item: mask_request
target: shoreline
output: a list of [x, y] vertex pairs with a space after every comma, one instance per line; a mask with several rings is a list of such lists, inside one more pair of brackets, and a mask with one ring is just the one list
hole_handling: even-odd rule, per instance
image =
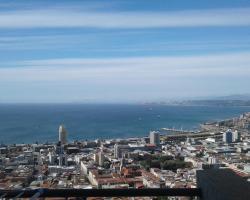
[[[241, 114], [240, 115], [240, 116], [236, 117], [224, 119], [219, 121], [209, 122], [205, 122], [199, 125], [199, 129], [198, 127], [197, 131], [193, 130], [184, 130], [172, 129], [174, 133], [176, 130], [176, 133], [174, 134], [165, 134], [160, 132], [162, 131], [166, 131], [163, 129], [169, 129], [167, 128], [160, 128], [157, 130], [152, 130], [149, 132], [154, 131], [159, 132], [160, 135], [164, 137], [173, 136], [184, 135], [201, 134], [208, 131], [202, 128], [202, 125], [206, 125], [210, 126], [211, 125], [215, 125], [219, 123], [222, 123], [236, 119], [240, 119], [241, 118], [239, 117], [243, 115], [250, 115], [250, 112], [245, 112]], [[117, 138], [106, 138], [84, 139], [74, 140], [69, 142], [69, 143], [82, 142], [90, 142], [98, 140], [103, 141], [112, 141], [133, 140], [137, 139], [148, 138], [148, 135], [144, 135], [144, 136], [125, 137]], [[42, 143], [38, 142], [28, 143], [4, 143], [0, 144], [0, 146], [4, 146], [21, 145], [25, 145], [42, 144], [46, 144], [50, 145], [58, 143], [54, 141], [49, 141]]]

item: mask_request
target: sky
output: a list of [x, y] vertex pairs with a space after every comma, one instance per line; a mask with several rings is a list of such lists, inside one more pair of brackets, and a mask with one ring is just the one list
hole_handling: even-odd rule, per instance
[[116, 102], [154, 102], [178, 99], [207, 98], [237, 94], [249, 94], [250, 76], [250, 0], [191, 0], [187, 1], [179, 0], [156, 0], [152, 1], [140, 0], [92, 0], [88, 1], [26, 0], [0, 0], [0, 102], [15, 103], [53, 103]]

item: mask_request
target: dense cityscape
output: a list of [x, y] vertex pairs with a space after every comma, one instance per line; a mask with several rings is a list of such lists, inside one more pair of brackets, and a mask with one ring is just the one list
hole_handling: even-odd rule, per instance
[[250, 113], [245, 113], [240, 116], [232, 119], [209, 123], [202, 124], [200, 130], [196, 132], [170, 129], [162, 129], [158, 131], [151, 131], [148, 137], [136, 138], [83, 141], [67, 142], [68, 133], [64, 126], [60, 124], [58, 143], [34, 144], [18, 144], [6, 145], [2, 144], [0, 150], [0, 189], [26, 189], [49, 188], [57, 189], [70, 188], [82, 188], [86, 189], [95, 188], [101, 189], [116, 188], [196, 188], [196, 170], [216, 168], [229, 168], [248, 181], [250, 174]]
[[0, 200], [16, 199], [45, 200], [235, 200], [250, 200], [250, 36], [250, 0], [211, 0], [207, 1], [159, 0], [150, 1], [134, 0], [52, 0], [0, 0]]

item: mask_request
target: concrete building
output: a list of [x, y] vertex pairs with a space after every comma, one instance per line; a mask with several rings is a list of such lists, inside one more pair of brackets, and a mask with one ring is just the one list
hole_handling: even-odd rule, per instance
[[67, 166], [67, 155], [65, 154], [60, 154], [58, 158], [59, 164], [59, 166]]
[[99, 157], [98, 153], [95, 153], [94, 156], [94, 161], [97, 165], [99, 162]]
[[98, 166], [103, 166], [104, 164], [105, 159], [104, 154], [101, 150], [98, 154], [99, 160], [98, 164], [100, 165]]
[[208, 164], [217, 164], [217, 159], [214, 157], [208, 157]]
[[115, 144], [114, 147], [114, 157], [117, 158], [122, 158], [122, 155], [124, 155], [124, 153], [128, 152], [130, 148], [130, 146], [128, 145], [121, 145]]
[[51, 165], [55, 165], [57, 161], [57, 157], [53, 152], [49, 152], [48, 156], [49, 158], [49, 164]]
[[236, 129], [233, 133], [233, 142], [237, 142], [240, 141], [240, 135], [238, 131]]
[[60, 125], [59, 130], [59, 143], [60, 141], [62, 145], [67, 143], [67, 132], [64, 126], [62, 125]]
[[157, 146], [160, 144], [160, 136], [159, 132], [155, 131], [151, 131], [149, 136], [150, 138], [150, 144], [153, 144]]

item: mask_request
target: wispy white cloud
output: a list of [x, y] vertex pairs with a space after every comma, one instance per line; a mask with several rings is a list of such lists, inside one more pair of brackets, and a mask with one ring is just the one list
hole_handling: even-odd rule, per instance
[[[111, 58], [89, 59], [76, 58], [62, 59], [31, 60], [9, 63], [2, 63], [0, 69], [0, 88], [2, 101], [7, 102], [13, 101], [34, 102], [69, 102], [73, 100], [81, 101], [83, 99], [94, 99], [97, 101], [114, 101], [121, 102], [132, 101], [159, 100], [171, 98], [196, 96], [221, 95], [236, 93], [245, 93], [249, 91], [250, 69], [250, 52], [212, 55], [194, 56], [158, 57], [145, 57], [123, 58], [109, 59]], [[5, 64], [10, 66], [4, 68]]]
[[13, 63], [7, 63], [8, 65], [12, 65], [12, 67], [0, 67], [0, 78], [1, 82], [18, 81], [30, 82], [35, 81], [84, 81], [89, 80], [99, 82], [97, 81], [107, 80], [115, 84], [115, 80], [121, 81], [129, 83], [132, 80], [136, 82], [141, 81], [146, 82], [153, 79], [161, 81], [167, 78], [172, 77], [178, 78], [185, 77], [202, 77], [220, 76], [224, 77], [228, 76], [233, 77], [250, 76], [250, 52], [243, 53], [235, 53], [215, 55], [191, 56], [159, 57], [112, 58], [92, 59], [73, 58], [65, 59], [57, 59], [35, 60], [22, 61]]
[[35, 36], [37, 35], [23, 36], [6, 36], [0, 37], [0, 51], [13, 50], [37, 50], [46, 49], [50, 51], [55, 49], [59, 49], [60, 50], [69, 47], [81, 46], [86, 45], [90, 45], [94, 43], [95, 41], [93, 37], [86, 34], [86, 38], [84, 38], [80, 35], [63, 35], [57, 34], [59, 35], [43, 35]]
[[45, 28], [62, 27], [66, 28], [73, 27], [82, 27], [105, 28], [153, 28], [176, 27], [187, 27], [210, 26], [250, 26], [250, 8], [240, 8], [236, 9], [223, 9], [201, 10], [176, 11], [166, 12], [107, 12], [109, 13], [101, 12], [88, 12], [71, 9], [62, 9], [40, 10], [19, 11], [5, 12], [0, 13], [0, 28]]
[[[250, 49], [250, 40], [247, 38], [238, 38], [233, 40], [226, 39], [203, 41], [199, 40], [193, 41], [154, 41], [142, 43], [138, 42], [122, 44], [104, 45], [99, 44], [107, 37], [122, 37], [126, 36], [131, 37], [130, 31], [124, 31], [122, 35], [120, 32], [116, 33], [107, 33], [95, 34], [91, 33], [82, 35], [80, 34], [71, 34], [67, 35], [63, 34], [49, 35], [40, 35], [18, 36], [6, 36], [0, 37], [0, 51], [13, 50], [40, 50], [46, 49], [50, 50], [55, 49], [60, 50], [66, 48], [81, 48], [84, 46], [88, 51], [100, 53], [98, 52], [150, 52], [169, 51], [167, 52], [176, 51], [205, 50], [213, 50], [228, 49], [232, 50], [237, 49]], [[143, 35], [143, 30], [141, 30], [140, 35]]]

